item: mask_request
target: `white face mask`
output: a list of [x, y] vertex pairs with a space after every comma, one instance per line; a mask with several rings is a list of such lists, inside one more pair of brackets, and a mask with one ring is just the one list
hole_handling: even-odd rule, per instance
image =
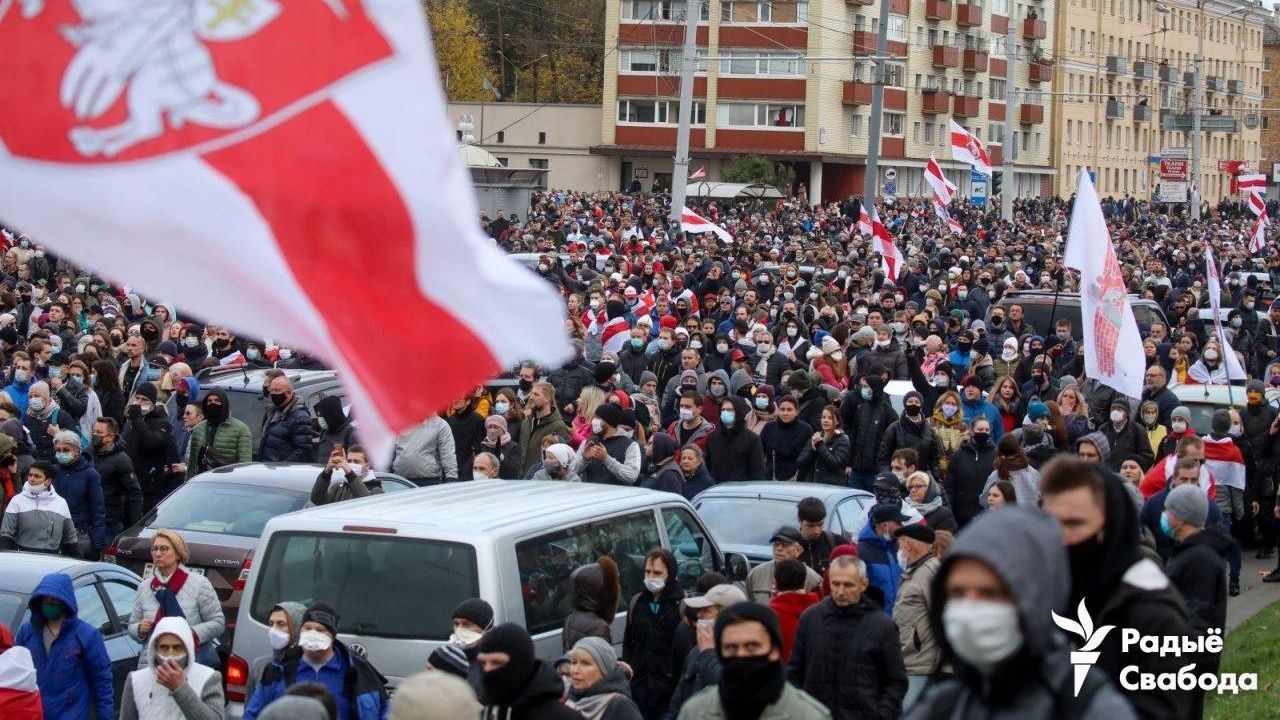
[[1187, 427], [1186, 423], [1182, 421], [1173, 421], [1171, 424], [1171, 429], [1176, 433], [1182, 433], [1186, 431]]
[[487, 475], [482, 471], [474, 469], [472, 475], [473, 480], [484, 480], [489, 479]]
[[314, 630], [303, 630], [300, 634], [298, 645], [305, 651], [312, 652], [319, 652], [327, 650], [332, 646], [332, 638], [327, 632]]
[[187, 653], [181, 653], [170, 655], [161, 654], [157, 652], [155, 657], [158, 663], [173, 662], [180, 666], [184, 666], [187, 659]]
[[591, 421], [591, 428], [593, 433], [598, 434], [602, 432], [604, 428], [604, 423], [602, 419], [598, 418], [593, 418]]
[[1119, 410], [1112, 410], [1109, 416], [1112, 423], [1117, 424], [1121, 423], [1125, 420], [1126, 416], [1124, 412]]
[[363, 464], [359, 463], [349, 463], [350, 471], [358, 477], [362, 475], [364, 470]]
[[1218, 359], [1218, 351], [1211, 349], [1205, 351], [1203, 355], [1205, 360], [1214, 361]]
[[288, 646], [291, 640], [290, 633], [274, 628], [270, 628], [268, 634], [271, 647], [275, 650], [281, 650]]
[[904, 550], [899, 548], [896, 553], [897, 560], [900, 567], [905, 568], [910, 564], [910, 562]]
[[1242, 425], [1237, 424], [1231, 426], [1228, 432], [1229, 435], [1233, 437], [1238, 437], [1243, 434], [1243, 429]]
[[986, 600], [958, 600], [947, 600], [943, 615], [944, 628], [947, 640], [960, 658], [969, 663], [984, 674], [988, 674], [1001, 662], [1013, 655], [1024, 643], [1016, 608], [1012, 604]]
[[695, 412], [693, 409], [685, 408], [681, 408], [679, 411], [679, 417], [682, 422], [687, 422], [691, 421], [694, 417]]
[[651, 593], [656, 593], [662, 590], [666, 584], [666, 578], [646, 577], [644, 581], [645, 586]]
[[483, 633], [468, 628], [460, 627], [455, 629], [454, 633], [450, 637], [449, 642], [460, 647], [468, 647], [478, 642], [481, 638]]
[[876, 346], [880, 348], [887, 348], [889, 345], [889, 340], [876, 340]]
[[23, 491], [29, 496], [35, 498], [48, 491], [48, 485], [41, 484], [37, 486], [28, 481], [24, 485]]
[[842, 351], [838, 351], [831, 353], [831, 359], [837, 362], [841, 361], [844, 357]]
[[1010, 362], [1014, 360], [1017, 356], [1017, 351], [1014, 349], [1005, 349], [1002, 353], [1002, 359], [1006, 362]]

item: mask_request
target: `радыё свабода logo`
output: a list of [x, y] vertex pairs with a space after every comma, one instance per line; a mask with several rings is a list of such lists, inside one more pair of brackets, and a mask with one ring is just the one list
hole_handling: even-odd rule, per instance
[[1054, 623], [1061, 629], [1080, 637], [1084, 644], [1080, 649], [1070, 653], [1070, 660], [1073, 667], [1074, 695], [1078, 697], [1089, 670], [1096, 662], [1100, 654], [1097, 649], [1111, 631], [1115, 629], [1115, 625], [1105, 625], [1095, 629], [1084, 599], [1081, 599], [1077, 609], [1078, 622], [1051, 611]]

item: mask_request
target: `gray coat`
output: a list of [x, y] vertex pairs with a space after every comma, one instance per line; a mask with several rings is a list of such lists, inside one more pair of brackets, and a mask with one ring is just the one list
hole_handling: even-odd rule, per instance
[[[764, 708], [760, 715], [760, 720], [829, 720], [832, 716], [829, 710], [810, 695], [788, 683], [784, 687], [781, 697], [777, 702]], [[678, 716], [678, 720], [719, 720], [727, 717], [720, 701], [718, 685], [705, 688], [692, 697], [682, 708]]]
[[443, 418], [435, 416], [405, 433], [396, 440], [391, 468], [393, 473], [408, 478], [459, 479], [459, 471], [452, 430]]
[[78, 535], [66, 501], [51, 487], [47, 491], [40, 493], [38, 497], [33, 497], [24, 490], [14, 496], [6, 507], [0, 525], [0, 549], [17, 549], [42, 552], [56, 552], [63, 547], [75, 547]]
[[[176, 596], [184, 615], [201, 644], [219, 638], [225, 629], [226, 623], [221, 604], [210, 582], [204, 576], [188, 570], [187, 580]], [[140, 643], [145, 641], [138, 628], [143, 619], [153, 619], [159, 606], [149, 580], [144, 580], [139, 586], [132, 607], [128, 623], [128, 634]], [[145, 652], [139, 659], [139, 667], [145, 666], [148, 661]]]

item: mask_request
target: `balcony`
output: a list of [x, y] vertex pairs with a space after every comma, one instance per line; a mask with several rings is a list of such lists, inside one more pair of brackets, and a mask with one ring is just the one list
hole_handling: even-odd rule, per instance
[[1136, 61], [1133, 66], [1133, 73], [1134, 77], [1143, 80], [1150, 80], [1154, 78], [1155, 72], [1155, 65], [1149, 61]]
[[876, 51], [877, 39], [877, 33], [867, 30], [854, 30], [852, 33], [852, 39], [853, 53], [855, 56], [874, 55]]
[[1174, 67], [1167, 65], [1160, 65], [1159, 68], [1158, 75], [1161, 82], [1168, 83], [1173, 83], [1177, 82], [1178, 72]]
[[945, 21], [951, 19], [953, 6], [951, 0], [926, 0], [925, 7], [925, 16], [926, 20], [935, 21]]
[[1125, 74], [1128, 70], [1126, 57], [1113, 55], [1106, 56], [1106, 72], [1109, 74]]
[[1044, 107], [1040, 105], [1022, 104], [1020, 105], [1019, 120], [1022, 125], [1043, 123], [1044, 119]]
[[1123, 119], [1125, 116], [1125, 108], [1123, 103], [1115, 99], [1108, 99], [1106, 103], [1106, 117], [1108, 120], [1115, 119]]
[[1234, 95], [1239, 95], [1243, 94], [1243, 81], [1239, 80], [1228, 80], [1227, 83], [1228, 92]]
[[1029, 17], [1023, 20], [1022, 29], [1023, 38], [1030, 40], [1038, 40], [1045, 39], [1047, 32], [1046, 21]]
[[1140, 104], [1134, 107], [1134, 120], [1137, 122], [1143, 122], [1151, 120], [1151, 109], [1149, 105], [1145, 104]]
[[1219, 76], [1210, 75], [1206, 77], [1206, 90], [1209, 92], [1223, 92], [1225, 89], [1225, 80]]
[[869, 105], [871, 102], [872, 90], [872, 85], [867, 83], [852, 81], [844, 81], [842, 103], [848, 105]]
[[975, 73], [987, 71], [989, 61], [987, 52], [973, 49], [964, 49], [963, 56], [962, 68], [964, 72], [970, 72]]
[[973, 96], [956, 95], [953, 99], [953, 113], [956, 117], [967, 118], [977, 117], [979, 114], [980, 102], [980, 98]]
[[1029, 81], [1036, 83], [1051, 82], [1052, 78], [1052, 66], [1044, 62], [1031, 62], [1028, 67]]
[[1009, 19], [1007, 16], [993, 13], [990, 17], [990, 28], [992, 34], [1001, 35], [1008, 35]]
[[847, 3], [853, 5], [866, 6], [870, 6], [874, 4], [874, 0], [846, 0]]
[[963, 27], [980, 27], [983, 23], [983, 12], [984, 8], [980, 5], [966, 3], [956, 5], [956, 24]]
[[948, 91], [939, 89], [927, 89], [922, 92], [922, 98], [923, 102], [922, 113], [927, 114], [944, 114], [948, 113], [950, 106], [950, 95]]
[[933, 48], [933, 54], [932, 65], [936, 68], [954, 68], [959, 66], [960, 58], [960, 52], [958, 48], [940, 45]]
[[1195, 88], [1195, 76], [1194, 72], [1190, 71], [1185, 71], [1183, 74], [1183, 79], [1185, 87], [1191, 89]]

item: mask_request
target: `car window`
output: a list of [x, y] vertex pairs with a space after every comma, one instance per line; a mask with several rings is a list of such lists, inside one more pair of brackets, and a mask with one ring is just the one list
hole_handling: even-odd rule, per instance
[[111, 616], [103, 602], [97, 588], [96, 583], [91, 583], [75, 589], [75, 597], [77, 605], [77, 617], [98, 630], [104, 637], [116, 634]]
[[796, 503], [787, 501], [761, 498], [731, 497], [707, 497], [702, 499], [697, 508], [699, 517], [705, 522], [720, 545], [769, 545], [772, 533], [783, 525], [793, 525], [797, 524]]
[[0, 622], [6, 623], [12, 628], [16, 628], [20, 627], [19, 614], [24, 612], [29, 598], [25, 595], [7, 592], [0, 592]]
[[711, 543], [707, 541], [706, 533], [688, 510], [676, 507], [666, 507], [662, 509], [663, 520], [671, 550], [676, 557], [677, 565], [677, 578], [683, 588], [688, 592], [693, 591], [699, 576], [707, 569], [712, 568], [715, 564]]
[[828, 529], [834, 532], [838, 532], [855, 541], [866, 521], [866, 517], [873, 498], [857, 496], [845, 500], [837, 505]]
[[578, 567], [595, 562], [601, 556], [608, 555], [617, 563], [622, 587], [621, 602], [625, 601], [643, 588], [643, 562], [645, 553], [661, 544], [653, 512], [642, 512], [589, 523], [557, 531], [520, 542], [515, 546], [524, 604], [526, 626], [532, 634], [560, 628], [572, 609], [570, 574]]
[[406, 490], [415, 489], [417, 486], [405, 480], [395, 477], [391, 477], [379, 475], [378, 479], [381, 484], [384, 493], [389, 493], [398, 492]]
[[185, 483], [163, 500], [147, 521], [148, 528], [164, 528], [259, 538], [267, 521], [274, 517], [301, 509], [309, 499], [308, 494], [267, 486], [212, 482]]
[[123, 627], [127, 622], [132, 610], [133, 601], [137, 593], [136, 587], [119, 580], [103, 580], [101, 584], [115, 613], [117, 619]]
[[257, 577], [251, 608], [251, 617], [266, 625], [272, 607], [286, 599], [307, 605], [320, 599], [332, 605], [338, 614], [340, 632], [376, 637], [446, 640], [452, 631], [450, 613], [462, 601], [479, 595], [475, 550], [471, 545], [427, 539], [295, 532], [274, 534]]

